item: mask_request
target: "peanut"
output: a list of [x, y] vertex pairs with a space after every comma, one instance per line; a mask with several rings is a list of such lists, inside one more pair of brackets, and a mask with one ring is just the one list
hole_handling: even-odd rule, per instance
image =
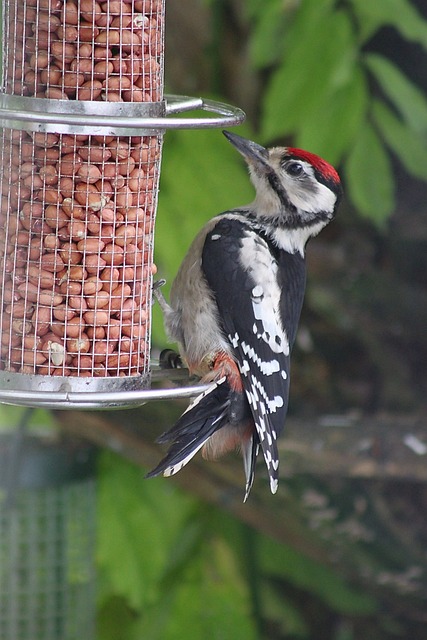
[[83, 100], [96, 100], [101, 95], [102, 89], [102, 82], [99, 80], [95, 80], [91, 81], [89, 80], [84, 82], [81, 86], [79, 86], [77, 91], [78, 99]]
[[100, 239], [87, 237], [77, 243], [77, 249], [83, 253], [88, 254], [95, 254], [99, 255], [105, 247], [105, 243]]
[[77, 317], [75, 317], [70, 319], [65, 326], [65, 335], [69, 338], [78, 338], [81, 334], [86, 328], [86, 326], [82, 319]]
[[67, 349], [68, 353], [88, 353], [91, 347], [91, 341], [86, 333], [82, 333], [77, 337], [69, 338], [67, 341]]
[[89, 276], [85, 281], [83, 285], [83, 292], [85, 296], [91, 296], [95, 294], [100, 291], [103, 287], [103, 283], [98, 276]]
[[90, 184], [86, 183], [80, 183], [75, 186], [75, 197], [78, 203], [85, 207], [89, 208], [93, 211], [100, 211], [106, 205], [108, 201], [106, 196], [100, 193], [96, 187]]
[[108, 292], [103, 290], [100, 290], [93, 296], [86, 298], [88, 309], [99, 309], [104, 308], [108, 306], [110, 301], [110, 296]]
[[91, 184], [95, 183], [100, 179], [102, 175], [100, 169], [94, 164], [85, 163], [81, 165], [76, 174], [83, 182]]

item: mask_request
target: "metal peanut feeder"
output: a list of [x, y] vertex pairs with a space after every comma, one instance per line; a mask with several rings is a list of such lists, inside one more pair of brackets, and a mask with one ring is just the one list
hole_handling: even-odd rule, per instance
[[[164, 0], [6, 0], [3, 6], [2, 80], [0, 89], [1, 165], [0, 198], [0, 402], [52, 408], [101, 408], [131, 406], [152, 399], [194, 395], [195, 388], [151, 389], [150, 338], [154, 232], [163, 137], [167, 129], [235, 126], [244, 120], [244, 112], [228, 105], [198, 98], [163, 95], [164, 39]], [[177, 115], [191, 111], [207, 112], [183, 117]]]

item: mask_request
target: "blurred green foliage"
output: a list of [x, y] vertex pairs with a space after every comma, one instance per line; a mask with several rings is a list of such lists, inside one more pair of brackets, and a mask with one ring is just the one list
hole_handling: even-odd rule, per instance
[[127, 463], [114, 454], [104, 452], [100, 461], [99, 486], [99, 510], [100, 516], [98, 562], [100, 572], [99, 617], [99, 637], [103, 640], [171, 640], [212, 638], [220, 640], [249, 640], [261, 637], [266, 619], [281, 629], [285, 637], [309, 638], [303, 607], [298, 607], [281, 592], [281, 582], [288, 582], [322, 602], [332, 610], [348, 616], [369, 616], [377, 607], [372, 597], [350, 587], [329, 569], [308, 559], [288, 546], [281, 545], [249, 529], [223, 512], [201, 503], [162, 479], [145, 482], [142, 470]]
[[43, 433], [50, 430], [54, 429], [56, 424], [53, 415], [48, 411], [41, 409], [35, 409], [29, 416], [26, 408], [10, 405], [0, 403], [0, 432], [8, 432], [14, 429], [21, 421], [25, 417], [25, 424], [28, 429], [35, 432], [40, 431]]
[[[427, 49], [427, 23], [408, 0], [383, 0], [373, 3], [357, 0], [345, 2], [308, 0], [288, 9], [280, 0], [269, 0], [270, 11], [264, 11], [265, 4], [257, 6], [262, 19], [257, 22], [257, 8], [253, 6], [254, 32], [253, 62], [260, 69], [272, 64], [274, 69], [267, 83], [260, 124], [261, 134], [265, 142], [291, 135], [297, 146], [308, 147], [331, 162], [343, 166], [346, 179], [347, 195], [360, 213], [380, 225], [391, 214], [395, 205], [394, 182], [389, 156], [392, 151], [409, 173], [427, 181], [427, 99], [419, 88], [401, 72], [395, 63], [378, 54], [368, 53], [366, 44], [385, 26], [393, 26], [402, 37]], [[390, 105], [395, 117], [384, 120], [378, 114]], [[276, 34], [276, 47], [271, 43]]]

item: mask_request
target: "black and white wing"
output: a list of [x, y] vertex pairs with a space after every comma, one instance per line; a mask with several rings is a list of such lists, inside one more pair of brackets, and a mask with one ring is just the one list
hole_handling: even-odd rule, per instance
[[[269, 474], [271, 491], [277, 491], [279, 459], [276, 440], [283, 429], [288, 405], [290, 361], [290, 344], [282, 319], [284, 315], [282, 307], [287, 305], [287, 297], [282, 290], [284, 282], [280, 272], [280, 256], [268, 239], [260, 234], [257, 228], [243, 217], [225, 215], [207, 235], [202, 256], [202, 270], [215, 297], [223, 330], [229, 341], [240, 370], [245, 391], [250, 407]], [[286, 315], [292, 319], [296, 314], [291, 311]], [[296, 334], [293, 326], [290, 333]], [[257, 447], [257, 442], [253, 442], [253, 447]]]

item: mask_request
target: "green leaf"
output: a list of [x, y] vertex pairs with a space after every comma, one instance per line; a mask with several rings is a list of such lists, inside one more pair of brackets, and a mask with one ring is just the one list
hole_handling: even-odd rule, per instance
[[25, 419], [27, 420], [26, 425], [30, 430], [41, 431], [45, 431], [54, 430], [57, 426], [54, 414], [50, 411], [43, 409], [33, 409], [30, 414], [27, 408], [11, 405], [4, 404], [0, 403], [0, 432], [11, 432]]
[[[156, 244], [155, 251], [158, 264], [175, 271], [190, 243], [203, 224], [212, 217], [227, 209], [247, 203], [254, 197], [254, 191], [250, 184], [246, 165], [239, 155], [219, 131], [199, 130], [201, 131], [180, 131], [176, 134], [168, 133], [165, 137], [162, 166], [158, 212], [156, 223]], [[246, 127], [239, 129], [239, 135], [252, 135]]]
[[[264, 0], [262, 3], [258, 0], [246, 0], [242, 8], [245, 12], [246, 17], [251, 20], [256, 21], [261, 20], [265, 11], [269, 11], [269, 6], [279, 4], [285, 12], [292, 12], [295, 8], [295, 0]], [[331, 2], [336, 0], [327, 0]]]
[[410, 174], [420, 179], [427, 180], [427, 141], [412, 130], [395, 115], [383, 102], [374, 101], [372, 113], [376, 124], [384, 139], [389, 146], [395, 153]]
[[307, 149], [323, 157], [333, 164], [338, 164], [359, 130], [366, 114], [368, 103], [368, 93], [365, 76], [360, 68], [355, 67], [348, 83], [325, 97], [323, 101], [315, 107], [310, 115], [302, 124], [296, 136], [296, 146]]
[[[139, 610], [155, 601], [159, 596], [159, 590], [164, 574], [170, 562], [169, 557], [173, 552], [173, 544], [180, 530], [194, 507], [195, 501], [177, 494], [172, 485], [163, 485], [161, 489], [157, 481], [144, 481], [142, 470], [111, 454], [105, 452], [100, 459], [99, 500], [99, 513], [103, 526], [99, 529], [98, 550], [98, 561], [104, 577], [104, 599], [111, 589], [115, 595], [124, 598], [133, 609]], [[141, 543], [141, 535], [151, 543], [147, 545]]]
[[[256, 68], [262, 68], [272, 64], [276, 61], [281, 52], [281, 48], [280, 43], [283, 42], [284, 36], [285, 19], [286, 15], [283, 0], [272, 0], [264, 3], [255, 23], [252, 36], [250, 40], [250, 56], [253, 63]], [[262, 5], [258, 4], [259, 8]]]
[[321, 3], [310, 0], [305, 0], [301, 5], [286, 36], [286, 46], [282, 63], [272, 76], [265, 93], [261, 123], [262, 135], [269, 139], [290, 133], [298, 120], [298, 113], [297, 109], [300, 94], [308, 82], [307, 76], [318, 60], [323, 42], [318, 42], [318, 34], [322, 34], [324, 29], [328, 24], [331, 13], [330, 8]]
[[297, 588], [302, 589], [315, 595], [339, 613], [351, 615], [360, 615], [373, 613], [377, 605], [373, 598], [347, 585], [345, 581], [328, 568], [304, 556], [286, 545], [280, 545], [274, 541], [265, 537], [259, 537], [259, 555], [264, 575], [288, 581]]
[[347, 159], [345, 166], [347, 190], [351, 200], [361, 213], [380, 226], [391, 213], [394, 207], [394, 185], [392, 171], [388, 155], [381, 141], [372, 126], [367, 123], [360, 129], [354, 146]]
[[368, 2], [365, 0], [351, 0], [360, 23], [362, 31], [366, 29], [366, 24], [370, 26], [369, 35], [380, 28], [386, 26], [392, 26], [405, 38], [410, 41], [418, 43], [427, 49], [427, 22], [417, 10], [413, 3], [407, 0], [376, 0], [372, 2]]
[[385, 94], [392, 102], [408, 125], [415, 131], [421, 134], [427, 134], [427, 99], [421, 90], [406, 77], [399, 68], [381, 55], [371, 53], [366, 55], [364, 59], [368, 68], [375, 77]]
[[161, 596], [155, 605], [145, 609], [143, 614], [134, 626], [133, 632], [128, 635], [128, 640], [138, 640], [143, 637], [152, 640], [179, 640], [184, 637], [189, 640], [199, 640], [205, 637], [220, 640], [255, 640], [255, 631], [250, 609], [250, 601], [246, 584], [242, 579], [235, 548], [221, 537], [214, 534], [209, 526], [209, 519], [203, 518], [203, 510], [199, 510], [198, 519], [202, 526], [201, 543], [181, 568], [175, 580], [168, 579], [163, 586]]
[[[216, 640], [255, 640], [255, 631], [249, 610], [249, 604], [246, 587], [240, 576], [240, 571], [233, 551], [220, 537], [207, 537], [199, 563], [181, 576], [181, 583], [174, 602], [168, 624], [164, 630], [161, 640], [179, 640], [184, 636], [190, 640], [198, 640], [205, 638]], [[144, 633], [141, 637], [147, 637]]]
[[269, 140], [291, 134], [325, 98], [325, 96], [347, 83], [354, 68], [355, 40], [350, 19], [346, 11], [328, 10], [320, 3], [314, 4], [306, 0], [288, 36], [288, 43], [282, 64], [273, 75], [265, 95], [261, 122], [262, 136]]
[[124, 599], [111, 596], [106, 598], [98, 609], [97, 624], [97, 638], [100, 640], [129, 640], [131, 632], [135, 622], [135, 613], [129, 607]]
[[290, 637], [295, 638], [309, 638], [309, 628], [306, 622], [303, 610], [299, 608], [285, 596], [284, 592], [267, 583], [263, 587], [263, 592], [264, 616], [274, 621], [279, 627], [284, 638]]

